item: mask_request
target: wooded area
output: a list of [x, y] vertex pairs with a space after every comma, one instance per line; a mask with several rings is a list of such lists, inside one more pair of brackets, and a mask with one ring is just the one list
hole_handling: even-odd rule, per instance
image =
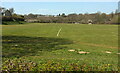
[[2, 19], [3, 23], [5, 21], [23, 21], [37, 23], [68, 23], [83, 24], [120, 24], [120, 14], [116, 9], [116, 12], [112, 12], [109, 14], [99, 12], [90, 14], [89, 13], [81, 14], [77, 14], [75, 13], [66, 15], [65, 13], [60, 14], [56, 15], [50, 15], [34, 14], [31, 13], [27, 15], [19, 15], [15, 13], [14, 14], [14, 9], [12, 8], [8, 9], [1, 7], [0, 6], [0, 10], [2, 15]]

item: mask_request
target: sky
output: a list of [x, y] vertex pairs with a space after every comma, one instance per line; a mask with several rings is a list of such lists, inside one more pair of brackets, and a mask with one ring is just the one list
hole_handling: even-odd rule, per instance
[[120, 1], [120, 0], [1, 0], [1, 2], [116, 2]]
[[13, 8], [15, 9], [15, 13], [20, 14], [27, 14], [31, 13], [35, 14], [39, 14], [52, 15], [56, 15], [64, 13], [66, 14], [77, 13], [77, 14], [84, 13], [95, 13], [99, 11], [102, 12], [109, 14], [107, 13], [115, 12], [116, 9], [118, 9], [118, 2], [2, 2], [2, 7], [9, 8]]

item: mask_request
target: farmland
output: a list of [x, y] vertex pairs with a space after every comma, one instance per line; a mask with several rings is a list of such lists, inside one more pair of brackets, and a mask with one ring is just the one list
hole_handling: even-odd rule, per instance
[[[10, 61], [11, 62], [16, 65], [16, 62], [21, 60], [26, 63], [31, 65], [29, 61], [31, 61], [36, 64], [38, 65], [32, 69], [32, 67], [28, 69], [31, 70], [39, 70], [44, 71], [49, 70], [47, 71], [55, 70], [59, 71], [63, 70], [72, 71], [76, 70], [87, 71], [92, 71], [90, 70], [97, 71], [117, 71], [118, 69], [118, 25], [98, 24], [100, 25], [95, 24], [91, 25], [85, 24], [77, 24], [49, 23], [28, 23], [30, 24], [8, 25], [2, 25], [2, 40], [3, 48], [2, 46], [3, 66], [3, 70], [9, 69], [12, 70], [18, 70], [17, 68], [12, 67], [8, 67]], [[61, 29], [59, 36], [57, 36], [57, 32]], [[24, 68], [20, 68], [19, 70], [24, 70]], [[85, 53], [80, 53], [82, 52], [87, 52]]]

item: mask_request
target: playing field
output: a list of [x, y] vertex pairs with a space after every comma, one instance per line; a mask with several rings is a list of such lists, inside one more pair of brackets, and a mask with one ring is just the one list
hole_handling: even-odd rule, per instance
[[[83, 65], [83, 66], [85, 69], [83, 70], [90, 70], [87, 68], [92, 67], [94, 67], [89, 69], [91, 70], [101, 70], [106, 71], [117, 70], [118, 58], [118, 25], [107, 25], [103, 24], [99, 25], [77, 24], [71, 24], [53, 23], [28, 23], [30, 24], [8, 25], [3, 25], [2, 28], [2, 39], [3, 49], [2, 47], [3, 65], [8, 59], [12, 60], [17, 59], [23, 59], [27, 61], [28, 60], [32, 61], [38, 64], [42, 64], [47, 63], [48, 65], [50, 61], [50, 65], [58, 63], [62, 65], [61, 67], [64, 68], [67, 67], [66, 70], [75, 70], [78, 68], [74, 69], [68, 67], [69, 63], [70, 64]], [[43, 67], [39, 68], [39, 69], [43, 70]], [[52, 69], [52, 66], [49, 68]], [[63, 70], [61, 68], [59, 70]], [[49, 67], [47, 66], [46, 66], [44, 67]], [[107, 68], [102, 68], [105, 67]], [[57, 35], [58, 33], [58, 37]]]

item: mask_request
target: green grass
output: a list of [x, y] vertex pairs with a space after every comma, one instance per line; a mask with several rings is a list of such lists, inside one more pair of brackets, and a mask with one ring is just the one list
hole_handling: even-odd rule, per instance
[[28, 24], [26, 22], [22, 21], [2, 21], [2, 25], [10, 25], [23, 24]]
[[[118, 70], [118, 54], [117, 56], [118, 51], [117, 46], [118, 48], [118, 25], [97, 25], [77, 24], [69, 24], [51, 23], [28, 23], [30, 24], [20, 25], [4, 25], [2, 26], [3, 40], [3, 50], [2, 48], [3, 56], [3, 65], [5, 60], [6, 62], [8, 59], [13, 60], [17, 58], [18, 59], [24, 59], [27, 61], [29, 60], [41, 65], [41, 63], [45, 63], [50, 61], [61, 64], [60, 67], [64, 66], [65, 64], [68, 68], [69, 65], [77, 63], [79, 65], [83, 65], [85, 64], [89, 67], [94, 67], [91, 69], [83, 69], [86, 70], [93, 70], [97, 71], [101, 70], [106, 71], [110, 71], [114, 70], [114, 71]], [[77, 52], [82, 51], [91, 52], [87, 54], [80, 54]], [[58, 38], [57, 35], [56, 37], [58, 31], [61, 27], [62, 29], [60, 33]], [[112, 52], [111, 54], [105, 53], [106, 51], [110, 51]], [[68, 51], [68, 50], [72, 50], [77, 50], [73, 52]], [[109, 67], [103, 65], [109, 65], [107, 64], [112, 65]], [[101, 67], [107, 67], [106, 69]], [[70, 68], [69, 70], [74, 70]], [[97, 67], [101, 66], [100, 67], [100, 68]]]

